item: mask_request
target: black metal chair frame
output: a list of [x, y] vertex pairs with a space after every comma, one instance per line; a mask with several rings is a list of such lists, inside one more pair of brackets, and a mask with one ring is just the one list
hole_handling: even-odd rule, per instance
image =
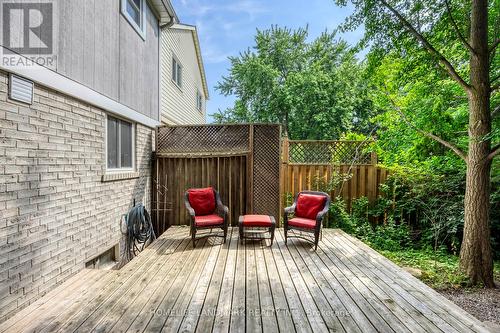
[[[186, 191], [184, 198], [186, 208], [190, 216], [190, 233], [194, 249], [196, 246], [196, 240], [206, 237], [214, 236], [223, 238], [225, 244], [228, 230], [228, 216], [229, 210], [227, 206], [223, 205], [219, 193], [214, 188], [214, 192], [216, 201], [216, 209], [213, 213], [223, 218], [223, 223], [217, 225], [203, 226], [196, 226], [195, 221], [195, 212], [191, 205], [189, 201], [189, 191]], [[205, 229], [210, 229], [210, 233], [196, 239], [196, 234], [197, 230], [202, 230]], [[213, 228], [221, 228], [223, 231], [223, 235], [215, 234], [211, 233]]]
[[[293, 205], [284, 209], [284, 226], [285, 244], [287, 244], [287, 238], [299, 238], [307, 241], [315, 245], [315, 249], [316, 251], [319, 242], [322, 225], [322, 221], [328, 212], [330, 203], [331, 201], [330, 197], [327, 193], [315, 191], [302, 191], [295, 196]], [[316, 224], [314, 229], [296, 227], [288, 225], [289, 215], [294, 214], [296, 209], [298, 196], [301, 194], [308, 194], [325, 196], [326, 200], [324, 208], [317, 214], [316, 219]], [[314, 239], [312, 240], [306, 237], [298, 235], [288, 235], [288, 230], [297, 230], [303, 232], [310, 233], [314, 233]]]

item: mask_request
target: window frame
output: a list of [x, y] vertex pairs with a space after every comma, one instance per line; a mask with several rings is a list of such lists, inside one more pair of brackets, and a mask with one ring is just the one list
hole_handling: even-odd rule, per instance
[[203, 107], [204, 97], [201, 93], [199, 89], [197, 89], [196, 98], [196, 106], [198, 111], [202, 113], [203, 113]]
[[[172, 72], [171, 79], [177, 87], [181, 90], [182, 90], [183, 76], [183, 66], [176, 56], [174, 54], [172, 57]], [[179, 67], [180, 69], [180, 81], [179, 78]], [[175, 72], [174, 69], [174, 63], [176, 64], [175, 68]]]
[[[107, 114], [105, 124], [105, 161], [106, 173], [118, 173], [135, 172], [136, 168], [136, 139], [135, 141], [136, 124], [128, 120], [115, 115]], [[120, 125], [122, 121], [131, 125], [131, 138], [132, 142], [131, 146], [132, 150], [131, 154], [132, 156], [132, 166], [124, 168], [110, 168], [108, 164], [108, 126], [109, 118], [113, 118], [120, 121], [119, 123]], [[121, 129], [119, 126], [118, 135], [119, 133], [118, 141], [117, 146], [118, 144], [119, 158], [118, 162], [121, 166]]]
[[128, 22], [144, 41], [146, 40], [146, 12], [147, 0], [139, 0], [141, 5], [139, 9], [139, 17], [141, 21], [139, 26], [137, 23], [127, 11], [127, 6], [130, 1], [135, 8], [134, 0], [121, 0], [121, 13], [125, 18]]

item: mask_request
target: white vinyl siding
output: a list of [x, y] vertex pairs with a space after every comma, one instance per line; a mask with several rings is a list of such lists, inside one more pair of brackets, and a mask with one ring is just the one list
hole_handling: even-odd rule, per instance
[[[167, 124], [175, 125], [188, 124], [201, 124], [206, 123], [206, 106], [202, 80], [196, 53], [193, 36], [191, 31], [168, 28], [164, 28], [161, 32], [161, 122]], [[174, 57], [178, 60], [182, 68], [182, 89], [179, 88], [173, 79]], [[198, 108], [197, 95], [199, 92], [202, 96], [202, 106], [200, 111]]]

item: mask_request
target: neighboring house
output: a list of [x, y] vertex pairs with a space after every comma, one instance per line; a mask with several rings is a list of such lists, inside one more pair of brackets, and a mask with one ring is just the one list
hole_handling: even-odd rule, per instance
[[175, 125], [186, 124], [201, 124], [206, 123], [206, 101], [209, 97], [204, 67], [196, 27], [183, 24], [175, 24], [171, 26], [163, 28], [161, 32], [161, 120], [163, 124]]
[[[9, 29], [0, 46], [0, 322], [34, 301], [85, 267], [114, 256], [120, 237], [120, 219], [135, 203], [144, 202], [149, 209], [151, 165], [155, 126], [160, 125], [160, 68], [159, 49], [161, 28], [177, 21], [169, 0], [57, 0], [23, 4], [3, 0], [0, 4], [3, 29]], [[57, 46], [55, 62], [47, 61], [45, 51], [53, 44]], [[25, 16], [37, 14], [38, 9], [43, 14], [30, 21]], [[25, 56], [36, 59], [42, 66], [29, 62]], [[38, 26], [30, 26], [41, 17], [45, 20]]]

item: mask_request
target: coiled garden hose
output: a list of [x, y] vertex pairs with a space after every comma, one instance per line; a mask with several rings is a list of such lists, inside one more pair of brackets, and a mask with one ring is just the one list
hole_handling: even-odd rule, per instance
[[137, 204], [127, 214], [122, 216], [122, 233], [124, 233], [123, 251], [121, 251], [121, 259], [119, 267], [123, 267], [127, 263], [140, 252], [156, 238], [150, 215], [143, 204]]

